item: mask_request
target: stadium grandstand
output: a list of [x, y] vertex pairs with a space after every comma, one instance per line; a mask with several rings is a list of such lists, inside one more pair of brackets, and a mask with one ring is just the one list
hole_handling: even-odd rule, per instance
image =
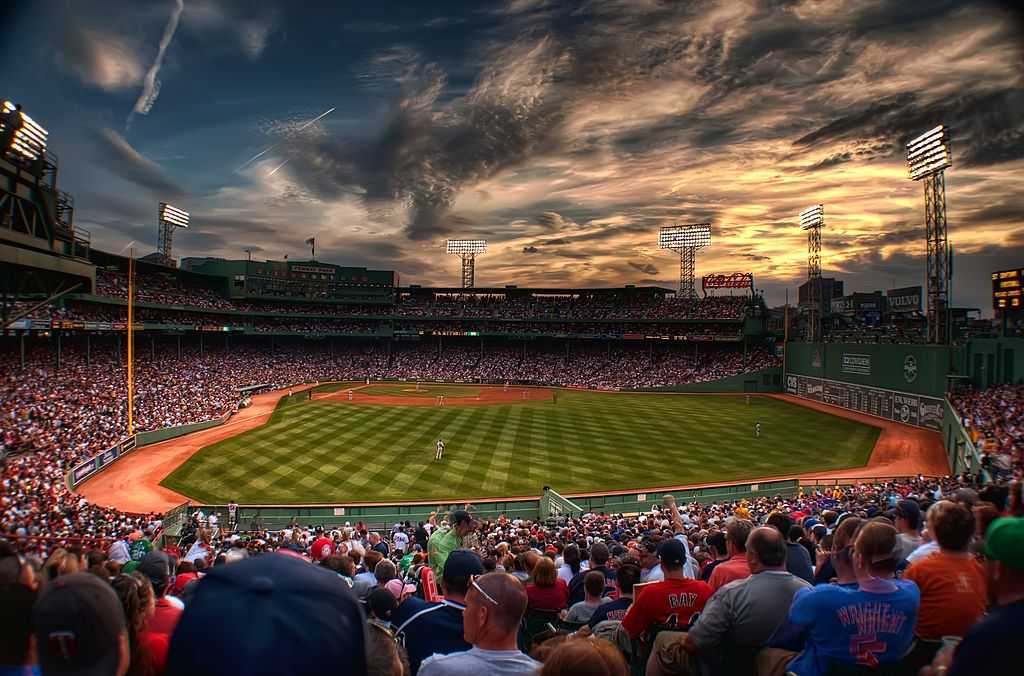
[[993, 271], [995, 320], [982, 320], [977, 309], [928, 306], [929, 288], [909, 287], [845, 294], [841, 280], [810, 276], [793, 307], [768, 308], [750, 273], [705, 276], [700, 290], [651, 285], [596, 288], [402, 286], [399, 272], [305, 260], [171, 256], [169, 225], [156, 252], [140, 258], [100, 250], [75, 222], [74, 198], [58, 189], [58, 160], [29, 137], [28, 117], [9, 105], [0, 124], [0, 611], [0, 673], [148, 675], [197, 673], [308, 674], [326, 669], [352, 675], [589, 674], [822, 676], [1007, 674], [1005, 649], [1024, 617], [1024, 380], [1018, 270]]

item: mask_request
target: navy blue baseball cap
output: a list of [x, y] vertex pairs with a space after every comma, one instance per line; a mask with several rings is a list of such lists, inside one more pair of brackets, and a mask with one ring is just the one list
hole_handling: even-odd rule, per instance
[[467, 578], [472, 575], [482, 575], [484, 571], [481, 557], [473, 551], [466, 549], [457, 549], [450, 553], [445, 563], [443, 574], [443, 579], [450, 579]]
[[166, 676], [194, 676], [199, 673], [223, 674], [240, 673], [249, 676], [286, 676], [330, 671], [353, 676], [363, 676], [366, 672], [366, 624], [362, 610], [347, 584], [333, 572], [294, 557], [278, 554], [268, 554], [213, 568], [198, 585], [194, 596], [183, 613], [171, 640]]

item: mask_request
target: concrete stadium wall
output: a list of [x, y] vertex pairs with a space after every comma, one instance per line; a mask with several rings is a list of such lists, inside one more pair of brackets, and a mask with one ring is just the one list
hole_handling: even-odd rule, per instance
[[[418, 503], [406, 504], [362, 506], [356, 505], [319, 506], [253, 505], [239, 507], [239, 527], [243, 530], [283, 528], [294, 520], [301, 525], [341, 526], [348, 522], [355, 525], [359, 520], [373, 528], [390, 527], [393, 523], [408, 521], [414, 523], [427, 520], [430, 512], [438, 510], [442, 513], [463, 507], [465, 503], [453, 504]], [[792, 479], [766, 482], [745, 482], [671, 491], [680, 503], [695, 501], [707, 502], [736, 500], [778, 496], [794, 497], [799, 489], [799, 481]], [[628, 514], [648, 511], [654, 503], [660, 505], [665, 490], [644, 492], [627, 492], [619, 494], [572, 494], [564, 496], [587, 511]], [[474, 513], [483, 518], [495, 518], [503, 514], [508, 518], [537, 519], [540, 514], [540, 499], [522, 499], [492, 500], [472, 502]], [[201, 507], [206, 513], [217, 512], [222, 523], [227, 523], [227, 511], [225, 505], [205, 505]]]
[[170, 439], [224, 424], [229, 416], [223, 418], [210, 420], [202, 422], [191, 424], [159, 429], [137, 434], [137, 445], [142, 446], [154, 444]]
[[946, 403], [946, 413], [943, 423], [943, 440], [947, 453], [950, 467], [954, 474], [968, 473], [975, 476], [980, 470], [980, 457], [970, 435], [963, 426], [959, 415], [947, 398]]
[[695, 393], [777, 392], [782, 392], [782, 368], [774, 367], [754, 372], [741, 374], [714, 381], [654, 388], [640, 388], [635, 391], [653, 391]]

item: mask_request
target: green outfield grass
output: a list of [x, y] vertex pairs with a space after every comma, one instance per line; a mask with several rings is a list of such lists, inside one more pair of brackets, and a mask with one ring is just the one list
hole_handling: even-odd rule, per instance
[[[161, 484], [202, 503], [223, 503], [233, 499], [243, 503], [284, 504], [414, 500], [439, 500], [537, 495], [545, 483], [567, 493], [720, 482], [865, 465], [879, 432], [877, 428], [766, 397], [752, 397], [748, 406], [743, 396], [610, 394], [560, 390], [556, 401], [441, 408], [364, 405], [305, 399], [299, 395], [284, 398], [266, 425], [204, 448], [166, 478]], [[435, 443], [439, 436], [447, 443], [444, 461], [434, 462]], [[762, 422], [762, 438], [754, 439], [754, 422]]]

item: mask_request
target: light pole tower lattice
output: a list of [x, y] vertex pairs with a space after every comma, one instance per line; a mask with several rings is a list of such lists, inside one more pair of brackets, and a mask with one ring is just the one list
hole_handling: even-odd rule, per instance
[[447, 240], [446, 253], [450, 255], [455, 255], [460, 257], [462, 261], [462, 288], [473, 288], [475, 283], [475, 256], [486, 252], [486, 240]]
[[907, 159], [910, 177], [914, 181], [923, 180], [925, 201], [926, 267], [927, 295], [927, 329], [929, 342], [935, 344], [947, 344], [950, 339], [948, 304], [951, 281], [950, 256], [947, 227], [944, 170], [951, 166], [951, 157], [948, 128], [941, 124], [907, 143]]
[[805, 210], [799, 214], [800, 227], [808, 233], [808, 336], [809, 342], [820, 342], [823, 332], [822, 325], [823, 303], [822, 294], [821, 259], [821, 230], [824, 225], [824, 218], [823, 205], [819, 204]]
[[679, 296], [683, 298], [695, 299], [697, 297], [695, 285], [695, 262], [697, 250], [709, 246], [711, 242], [711, 223], [706, 223], [692, 224], [662, 227], [659, 234], [659, 248], [672, 250], [679, 254], [680, 260]]

